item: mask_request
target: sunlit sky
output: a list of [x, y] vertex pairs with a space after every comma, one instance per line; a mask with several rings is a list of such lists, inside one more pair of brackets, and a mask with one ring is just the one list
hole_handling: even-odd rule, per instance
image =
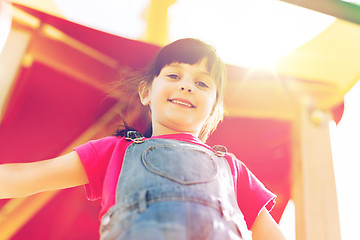
[[279, 57], [287, 53], [311, 39], [334, 21], [334, 18], [319, 13], [294, 6], [290, 4], [279, 1], [273, 1], [253, 0], [249, 1], [229, 0], [218, 1], [200, 0], [196, 2], [200, 7], [193, 7], [194, 1], [185, 0], [178, 1], [169, 9], [170, 19], [170, 24], [169, 35], [171, 39], [176, 39], [189, 36], [196, 37], [206, 40], [215, 46], [222, 57], [227, 63], [251, 67], [255, 67], [265, 65], [269, 65]]
[[[185, 37], [194, 37], [199, 38], [215, 46], [218, 52], [226, 63], [251, 67], [269, 65], [277, 58], [289, 52], [312, 38], [332, 23], [335, 19], [331, 17], [279, 1], [261, 0], [221, 0], [178, 0], [169, 9], [169, 37], [171, 41]], [[345, 110], [344, 115], [339, 125], [330, 124], [331, 140], [332, 145], [338, 196], [341, 225], [342, 239], [347, 240], [359, 235], [357, 231], [358, 220], [354, 221], [354, 216], [360, 216], [360, 211], [357, 201], [360, 197], [360, 191], [356, 183], [360, 183], [360, 149], [359, 145], [360, 127], [360, 82], [345, 96]], [[73, 21], [95, 28], [132, 39], [143, 39], [145, 28], [145, 10], [150, 0], [102, 0], [100, 4], [99, 0], [54, 0], [65, 17]], [[281, 225], [289, 239], [294, 239], [294, 225], [293, 206], [285, 212], [285, 219]]]
[[[199, 0], [195, 1], [187, 0], [177, 0], [169, 9], [169, 37], [170, 41], [186, 37], [193, 37], [198, 38], [216, 47], [219, 54], [225, 62], [232, 64], [253, 67], [270, 65], [277, 58], [289, 52], [309, 40], [332, 23], [335, 18], [279, 1], [259, 0], [244, 1], [234, 0]], [[143, 37], [146, 26], [145, 20], [146, 10], [149, 0], [124, 1], [114, 0], [103, 0], [101, 4], [93, 0], [54, 0], [65, 16], [74, 21], [105, 31], [133, 39], [139, 39]]]

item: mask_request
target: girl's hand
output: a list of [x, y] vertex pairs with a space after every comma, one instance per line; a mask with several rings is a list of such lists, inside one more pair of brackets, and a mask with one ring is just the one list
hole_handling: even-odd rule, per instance
[[257, 217], [251, 229], [252, 233], [252, 236], [253, 240], [284, 240], [285, 238], [283, 234], [275, 221], [269, 213], [265, 207], [261, 210], [261, 211], [259, 215]]
[[61, 189], [82, 185], [88, 183], [88, 180], [85, 171], [77, 153], [75, 151], [53, 159], [28, 163], [18, 163], [4, 164], [0, 165], [0, 199], [7, 198], [23, 197], [43, 191]]

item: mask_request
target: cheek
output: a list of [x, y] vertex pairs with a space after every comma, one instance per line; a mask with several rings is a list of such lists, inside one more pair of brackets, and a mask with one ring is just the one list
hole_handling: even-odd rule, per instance
[[165, 88], [162, 90], [156, 89], [158, 88], [153, 88], [153, 92], [152, 90], [151, 95], [150, 107], [154, 109], [158, 108], [162, 108], [167, 101], [168, 97], [168, 93]]
[[210, 103], [211, 109], [215, 109], [214, 108], [216, 104], [217, 98], [217, 93], [215, 92], [214, 91], [211, 95], [210, 99], [209, 97], [211, 104]]
[[205, 109], [204, 114], [211, 116], [213, 112], [216, 104], [216, 92], [215, 94], [207, 95], [202, 98], [203, 99], [204, 109]]

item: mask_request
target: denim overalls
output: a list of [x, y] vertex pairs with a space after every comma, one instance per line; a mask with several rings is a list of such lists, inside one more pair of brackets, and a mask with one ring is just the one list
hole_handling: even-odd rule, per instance
[[234, 239], [251, 239], [251, 233], [247, 228], [242, 214], [237, 204], [230, 169], [225, 158], [219, 157], [212, 151], [202, 146], [185, 142], [169, 139], [148, 139], [144, 141], [137, 137], [126, 151], [116, 191], [116, 202], [103, 217], [100, 230], [102, 240], [114, 239], [149, 240], [188, 240], [217, 239], [221, 240]]

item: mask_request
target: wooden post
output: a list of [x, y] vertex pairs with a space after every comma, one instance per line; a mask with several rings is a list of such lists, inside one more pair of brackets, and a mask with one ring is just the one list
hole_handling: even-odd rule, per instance
[[145, 41], [156, 44], [161, 46], [165, 44], [168, 40], [168, 8], [177, 0], [151, 0], [151, 2], [148, 11], [147, 24], [147, 28], [146, 37]]
[[27, 50], [28, 45], [30, 41], [30, 34], [16, 30], [12, 30], [9, 35], [8, 40], [3, 50], [0, 55], [0, 123], [3, 118], [7, 103], [18, 73], [19, 69], [23, 63], [25, 54]]
[[301, 102], [299, 109], [299, 115], [294, 124], [294, 144], [293, 148], [294, 152], [293, 161], [293, 176], [292, 197], [295, 204], [296, 240], [340, 240], [340, 228], [337, 198], [334, 172], [331, 152], [329, 130], [329, 123], [332, 119], [328, 113], [318, 110], [309, 108], [310, 104], [306, 102]]

